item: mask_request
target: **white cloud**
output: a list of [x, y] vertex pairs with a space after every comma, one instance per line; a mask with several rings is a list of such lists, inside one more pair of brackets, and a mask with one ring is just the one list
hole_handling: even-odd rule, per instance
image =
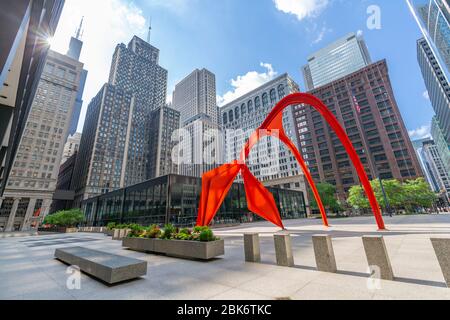
[[417, 140], [427, 138], [431, 138], [431, 126], [429, 125], [424, 125], [414, 130], [409, 131], [409, 135], [412, 140]]
[[423, 92], [423, 98], [427, 100], [430, 100], [429, 94], [427, 90]]
[[266, 69], [266, 71], [260, 73], [256, 71], [251, 71], [244, 75], [239, 75], [236, 79], [232, 79], [230, 82], [233, 89], [227, 92], [222, 96], [218, 96], [217, 99], [219, 106], [222, 106], [228, 103], [253, 90], [276, 77], [278, 73], [274, 70], [271, 64], [267, 63], [260, 63], [260, 66]]
[[312, 42], [313, 44], [317, 44], [321, 42], [324, 38], [326, 34], [333, 31], [332, 29], [327, 28], [326, 24], [324, 24], [319, 32], [317, 36]]
[[302, 20], [305, 18], [309, 18], [318, 16], [329, 4], [331, 2], [328, 0], [273, 0], [277, 9], [285, 13], [292, 14], [296, 16], [298, 20]]
[[52, 40], [52, 50], [66, 54], [71, 35], [73, 36], [82, 16], [84, 16], [84, 34], [82, 39], [84, 43], [80, 60], [85, 64], [85, 67], [89, 72], [83, 98], [84, 102], [83, 108], [79, 123], [78, 130], [82, 131], [87, 106], [90, 101], [97, 93], [101, 87], [108, 79], [111, 61], [116, 45], [122, 42], [126, 44], [130, 41], [134, 34], [145, 38], [147, 29], [147, 23], [144, 17], [142, 10], [128, 0], [66, 0], [55, 36]]

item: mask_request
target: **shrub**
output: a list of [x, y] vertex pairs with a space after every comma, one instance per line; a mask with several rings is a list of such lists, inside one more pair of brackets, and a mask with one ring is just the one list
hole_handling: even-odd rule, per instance
[[155, 224], [151, 226], [150, 226], [147, 231], [145, 235], [146, 238], [155, 239], [160, 237], [162, 232], [161, 233], [161, 229]]
[[125, 228], [132, 229], [128, 236], [130, 237], [137, 238], [159, 239], [172, 240], [197, 241], [208, 242], [218, 240], [214, 235], [213, 231], [208, 227], [195, 227], [192, 231], [188, 228], [184, 228], [179, 230], [171, 224], [164, 225], [163, 231], [159, 226], [155, 224], [150, 226], [146, 228], [136, 224], [131, 225], [116, 225], [115, 228]]
[[214, 235], [212, 231], [213, 230], [208, 229], [207, 230], [203, 230], [200, 234], [199, 239], [201, 242], [207, 242], [214, 241], [215, 239]]
[[84, 221], [84, 216], [83, 212], [79, 209], [74, 209], [70, 210], [60, 211], [53, 214], [49, 215], [44, 219], [43, 224], [47, 224], [60, 227], [67, 227], [65, 228], [76, 227], [80, 223]]
[[115, 222], [111, 222], [107, 224], [107, 230], [112, 230], [116, 228], [116, 224]]
[[166, 224], [164, 227], [164, 231], [162, 235], [161, 236], [162, 239], [171, 239], [176, 233], [176, 228], [171, 224]]
[[128, 233], [128, 237], [142, 237], [144, 236], [146, 232], [146, 228], [145, 228], [142, 226], [135, 224], [131, 224], [133, 225], [130, 225], [126, 228], [131, 230], [129, 234]]

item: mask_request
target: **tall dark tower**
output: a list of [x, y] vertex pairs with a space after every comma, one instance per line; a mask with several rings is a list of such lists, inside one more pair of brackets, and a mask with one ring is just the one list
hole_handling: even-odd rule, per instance
[[67, 55], [68, 56], [76, 60], [79, 60], [83, 44], [81, 40], [82, 34], [83, 33], [82, 28], [83, 26], [84, 16], [81, 20], [80, 24], [76, 31], [75, 37], [71, 37], [69, 48]]
[[151, 111], [164, 109], [160, 119], [169, 118], [176, 122], [176, 114], [164, 116], [167, 84], [167, 71], [159, 65], [159, 49], [134, 35], [128, 45], [122, 44], [117, 45], [111, 64], [109, 80], [92, 100], [88, 106], [77, 161], [75, 165], [73, 188], [76, 192], [75, 201], [75, 206], [81, 206], [83, 200], [145, 181], [154, 174], [154, 156], [157, 151], [152, 142], [152, 137], [157, 134], [152, 126], [157, 115]]
[[[79, 89], [77, 93], [76, 102], [75, 107], [73, 111], [72, 118], [68, 133], [68, 136], [72, 135], [76, 133], [83, 102], [82, 98], [83, 98], [84, 89], [87, 77], [88, 71], [83, 68], [80, 78]], [[79, 61], [83, 44], [81, 40], [83, 33], [83, 29], [84, 16], [81, 20], [80, 24], [75, 33], [75, 36], [71, 38], [68, 51], [67, 56], [75, 60]]]

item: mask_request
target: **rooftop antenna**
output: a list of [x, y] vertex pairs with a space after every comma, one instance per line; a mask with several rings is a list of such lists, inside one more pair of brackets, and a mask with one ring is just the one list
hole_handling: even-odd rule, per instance
[[83, 23], [84, 19], [84, 15], [81, 20], [80, 24], [76, 32], [76, 34], [75, 38], [80, 40], [80, 39], [82, 36], [84, 32], [82, 30]]
[[152, 28], [151, 25], [152, 21], [150, 16], [149, 23], [149, 25], [147, 39], [147, 41], [150, 45], [151, 36], [151, 32]]

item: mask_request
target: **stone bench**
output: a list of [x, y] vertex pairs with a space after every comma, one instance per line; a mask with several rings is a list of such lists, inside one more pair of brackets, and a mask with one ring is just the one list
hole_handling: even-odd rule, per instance
[[67, 264], [79, 267], [81, 271], [82, 271], [109, 284], [113, 284], [133, 279], [146, 275], [147, 271], [147, 262], [140, 260], [107, 253], [81, 247], [72, 247], [68, 248], [55, 249], [55, 258]]

